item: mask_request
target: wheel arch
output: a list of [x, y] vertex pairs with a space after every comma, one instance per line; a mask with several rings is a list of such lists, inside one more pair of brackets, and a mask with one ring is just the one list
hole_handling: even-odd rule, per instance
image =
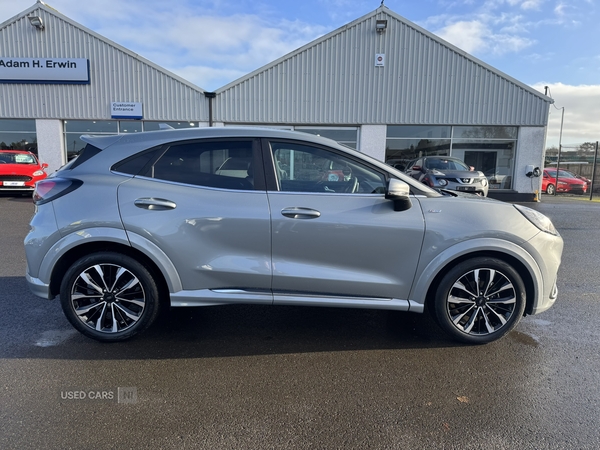
[[[466, 260], [478, 257], [492, 257], [504, 261], [515, 269], [523, 281], [526, 291], [526, 303], [524, 315], [532, 314], [541, 294], [542, 288], [537, 280], [542, 280], [540, 268], [533, 257], [521, 247], [516, 244], [494, 239], [474, 240], [467, 244], [461, 243], [447, 249], [431, 261], [421, 272], [412, 289], [410, 297], [411, 301], [422, 304], [424, 308], [429, 308], [440, 281], [454, 266]], [[472, 244], [468, 249], [464, 246]]]
[[63, 277], [69, 268], [76, 261], [82, 257], [95, 253], [104, 252], [113, 252], [126, 255], [138, 261], [150, 272], [158, 286], [161, 298], [165, 299], [169, 299], [169, 287], [167, 281], [159, 267], [151, 258], [141, 251], [125, 244], [121, 243], [106, 241], [94, 241], [80, 244], [67, 251], [54, 265], [50, 279], [49, 289], [52, 296], [57, 296], [60, 292], [60, 288]]
[[442, 278], [455, 266], [467, 260], [479, 257], [486, 257], [495, 258], [503, 261], [514, 268], [521, 278], [525, 286], [526, 294], [526, 303], [524, 315], [532, 314], [535, 297], [535, 287], [532, 276], [527, 267], [520, 260], [509, 254], [498, 251], [479, 251], [463, 255], [447, 263], [437, 274], [434, 278], [427, 291], [425, 303], [427, 308], [431, 307], [434, 300], [437, 288]]

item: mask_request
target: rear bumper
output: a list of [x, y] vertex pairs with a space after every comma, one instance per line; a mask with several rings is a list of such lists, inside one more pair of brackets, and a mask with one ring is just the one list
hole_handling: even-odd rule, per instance
[[50, 289], [49, 285], [44, 283], [37, 278], [33, 277], [27, 272], [26, 277], [27, 284], [31, 292], [37, 296], [46, 299], [51, 299], [55, 297], [50, 294]]

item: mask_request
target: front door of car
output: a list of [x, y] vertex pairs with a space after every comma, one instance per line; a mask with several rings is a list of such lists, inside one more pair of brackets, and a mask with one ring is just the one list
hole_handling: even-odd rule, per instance
[[[238, 294], [228, 296], [244, 301], [272, 303], [271, 288], [271, 246], [270, 217], [258, 141], [250, 139], [236, 140], [204, 140], [163, 146], [150, 156], [138, 155], [144, 167], [140, 173], [119, 187], [118, 200], [123, 222], [133, 245], [154, 245], [172, 261], [178, 273], [183, 289], [191, 292], [190, 296], [210, 300], [211, 294], [217, 301], [222, 292], [235, 290]], [[135, 158], [125, 164], [123, 171], [136, 166]], [[253, 292], [245, 297], [244, 291]]]
[[297, 301], [307, 301], [311, 297], [338, 297], [361, 299], [408, 299], [419, 257], [424, 233], [423, 215], [417, 201], [407, 211], [394, 211], [393, 202], [384, 198], [386, 175], [382, 170], [335, 150], [304, 143], [272, 141], [265, 145], [265, 153], [272, 158], [277, 180], [275, 189], [269, 189], [268, 195], [272, 218], [273, 292], [276, 303], [290, 303], [290, 296], [299, 296]]

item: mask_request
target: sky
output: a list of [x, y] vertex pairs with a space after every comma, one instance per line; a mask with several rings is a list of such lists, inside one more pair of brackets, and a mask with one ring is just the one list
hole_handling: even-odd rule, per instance
[[[379, 8], [381, 0], [169, 0], [49, 0], [45, 3], [75, 21], [208, 91], [213, 91], [334, 30]], [[582, 143], [600, 141], [600, 42], [598, 38], [600, 18], [600, 0], [385, 0], [386, 7], [506, 74], [552, 97], [555, 101], [550, 110], [546, 147], [558, 146], [559, 142], [567, 149]], [[0, 24], [35, 4], [35, 0], [0, 0]]]

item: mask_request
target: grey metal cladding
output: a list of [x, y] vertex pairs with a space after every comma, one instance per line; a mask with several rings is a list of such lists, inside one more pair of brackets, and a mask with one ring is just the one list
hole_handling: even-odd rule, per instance
[[[383, 7], [336, 30], [218, 90], [215, 106], [215, 120], [231, 123], [354, 124], [453, 124], [546, 126], [551, 99], [446, 42], [389, 10]], [[377, 19], [388, 21], [387, 30], [379, 35], [374, 29]], [[385, 67], [375, 67], [375, 54], [385, 53]]]
[[[208, 121], [208, 105], [202, 89], [73, 21], [40, 2], [0, 26], [0, 56], [18, 58], [85, 58], [90, 60], [90, 85], [64, 84], [0, 84], [0, 101], [3, 115], [8, 117], [77, 119], [82, 118], [110, 119], [110, 103], [115, 102], [143, 102], [144, 120], [185, 120]], [[40, 31], [31, 26], [27, 18], [30, 14], [41, 16], [46, 27]]]

